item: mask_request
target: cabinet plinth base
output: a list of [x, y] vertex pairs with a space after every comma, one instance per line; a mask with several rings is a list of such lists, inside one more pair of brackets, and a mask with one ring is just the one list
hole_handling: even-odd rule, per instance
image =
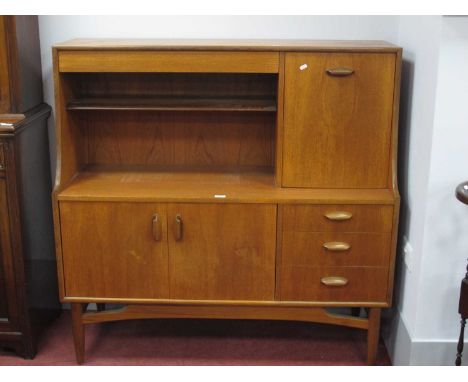
[[371, 365], [375, 364], [379, 340], [380, 320], [381, 308], [370, 308], [368, 318], [362, 318], [349, 315], [335, 314], [322, 307], [292, 307], [262, 306], [192, 305], [187, 306], [173, 305], [128, 304], [122, 308], [93, 312], [86, 312], [86, 304], [80, 303], [72, 303], [72, 325], [77, 363], [81, 365], [84, 361], [84, 350], [85, 338], [84, 325], [115, 321], [138, 319], [176, 318], [209, 319], [236, 319], [281, 320], [299, 321], [338, 325], [366, 330], [368, 331], [368, 338], [367, 363]]

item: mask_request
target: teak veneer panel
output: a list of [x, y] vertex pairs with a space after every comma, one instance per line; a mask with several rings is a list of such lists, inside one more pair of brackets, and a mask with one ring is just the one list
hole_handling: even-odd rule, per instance
[[[178, 299], [213, 300], [274, 300], [275, 282], [275, 263], [276, 205], [232, 204], [219, 205], [213, 204], [189, 204], [177, 203], [168, 205], [168, 217], [169, 233], [168, 238], [169, 248], [170, 290], [171, 298]], [[178, 214], [182, 222], [182, 234], [179, 240], [175, 235], [175, 219]]]
[[59, 72], [126, 72], [130, 73], [139, 72], [172, 72], [183, 73], [188, 72], [213, 73], [277, 73], [279, 65], [279, 54], [272, 52], [155, 52], [140, 51], [59, 51]]
[[274, 131], [275, 115], [268, 113], [249, 113], [215, 112], [153, 112], [115, 111], [110, 113], [95, 112], [81, 112], [73, 118], [84, 138], [84, 150], [87, 154], [87, 164], [107, 164], [181, 166], [205, 166], [211, 168], [215, 166], [266, 166], [273, 167], [274, 159]]
[[[388, 184], [392, 122], [395, 67], [396, 54], [382, 53], [286, 53], [283, 161], [283, 186], [295, 187], [348, 188], [386, 188]], [[350, 68], [355, 72], [347, 76], [334, 76], [327, 74], [327, 69]]]
[[[274, 176], [272, 171], [267, 168], [255, 168], [242, 172], [234, 172], [226, 170], [204, 170], [189, 168], [146, 168], [129, 166], [125, 167], [113, 166], [90, 166], [75, 177], [71, 183], [58, 193], [57, 198], [61, 201], [99, 201], [170, 202], [267, 203], [334, 204], [338, 203], [351, 204], [394, 204], [394, 193], [389, 190], [366, 190], [306, 189], [282, 188], [274, 186]], [[215, 198], [215, 195], [225, 195], [225, 198]]]
[[91, 39], [87, 39], [74, 39], [54, 45], [54, 48], [61, 50], [94, 50], [98, 51], [117, 50], [138, 51], [142, 50], [157, 51], [161, 50], [168, 51], [192, 50], [201, 51], [313, 51], [345, 51], [349, 52], [364, 51], [395, 52], [401, 48], [385, 41], [367, 40], [337, 40], [275, 39]]
[[[84, 203], [60, 203], [60, 217], [62, 236], [62, 254], [66, 296], [84, 296], [106, 298], [169, 298], [166, 210], [166, 205], [130, 203]], [[155, 213], [159, 214], [161, 229], [161, 237], [159, 241], [154, 239], [152, 220]]]

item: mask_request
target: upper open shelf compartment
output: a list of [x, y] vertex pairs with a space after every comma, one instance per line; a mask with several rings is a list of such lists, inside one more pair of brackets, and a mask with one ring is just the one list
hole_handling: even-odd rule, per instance
[[75, 73], [64, 75], [69, 85], [70, 93], [67, 103], [67, 110], [101, 110], [182, 111], [222, 111], [245, 112], [277, 112], [277, 74], [243, 73], [99, 73]]

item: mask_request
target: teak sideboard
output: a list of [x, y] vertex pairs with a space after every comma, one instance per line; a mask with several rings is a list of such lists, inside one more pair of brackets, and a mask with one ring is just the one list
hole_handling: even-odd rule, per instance
[[[72, 40], [53, 47], [55, 85], [58, 167], [53, 197], [60, 298], [71, 305], [77, 363], [84, 362], [84, 324], [139, 318], [211, 318], [297, 320], [341, 325], [368, 330], [368, 364], [374, 364], [378, 345], [381, 309], [391, 306], [399, 206], [396, 176], [397, 131], [402, 48], [381, 41], [342, 41], [92, 40]], [[339, 314], [331, 308], [354, 308], [351, 314]], [[89, 303], [97, 303], [98, 311], [86, 310]], [[367, 308], [362, 316], [355, 313], [358, 308]], [[118, 309], [104, 304], [123, 304]]]

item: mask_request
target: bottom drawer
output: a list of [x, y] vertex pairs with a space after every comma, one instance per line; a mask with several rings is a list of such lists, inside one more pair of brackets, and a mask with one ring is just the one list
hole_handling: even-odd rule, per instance
[[388, 269], [381, 267], [317, 267], [295, 266], [284, 266], [281, 271], [280, 299], [284, 301], [308, 301], [331, 302], [386, 302], [387, 288]]

